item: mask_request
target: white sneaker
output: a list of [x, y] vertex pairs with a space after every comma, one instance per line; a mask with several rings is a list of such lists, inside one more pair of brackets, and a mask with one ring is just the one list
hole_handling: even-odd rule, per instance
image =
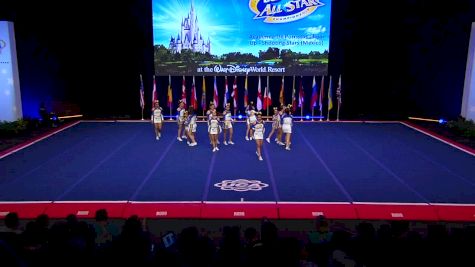
[[278, 142], [278, 138], [275, 138], [274, 141], [277, 142]]
[[187, 137], [185, 136], [180, 137], [183, 139], [187, 139]]
[[217, 151], [216, 148], [213, 148], [212, 152], [213, 150], [213, 152]]
[[156, 136], [156, 140], [159, 140], [159, 136]]
[[177, 137], [177, 140], [181, 142], [182, 141], [184, 141], [179, 137]]
[[258, 157], [259, 157], [259, 155], [257, 151], [255, 152]]
[[268, 138], [266, 138], [266, 140], [269, 144], [270, 143], [270, 139]]
[[278, 142], [278, 145], [282, 146], [286, 145], [282, 142]]
[[220, 148], [216, 147], [216, 150], [219, 151], [219, 149]]
[[259, 161], [263, 161], [263, 159], [260, 155], [259, 160]]
[[225, 141], [224, 140], [224, 145], [228, 145], [229, 144]]
[[249, 140], [249, 137], [247, 136], [246, 135], [245, 140]]
[[236, 144], [234, 142], [230, 141], [229, 140], [228, 144], [232, 145]]
[[291, 150], [290, 147], [286, 147], [285, 149], [287, 150]]
[[195, 143], [191, 143], [190, 146], [196, 146], [197, 144], [197, 142], [193, 142]]
[[187, 143], [189, 146], [191, 144], [188, 140]]
[[253, 137], [250, 137], [250, 140], [253, 140]]

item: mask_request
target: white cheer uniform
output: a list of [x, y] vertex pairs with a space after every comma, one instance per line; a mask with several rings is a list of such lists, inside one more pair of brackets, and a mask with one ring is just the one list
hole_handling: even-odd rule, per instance
[[165, 119], [163, 119], [162, 108], [160, 107], [153, 109], [152, 115], [152, 119], [153, 123], [163, 123], [161, 122]]
[[293, 119], [291, 115], [284, 114], [281, 120], [282, 128], [283, 133], [292, 133], [292, 131]]
[[254, 139], [259, 140], [265, 139], [264, 138], [264, 131], [265, 133], [264, 123], [262, 120], [261, 122], [257, 122], [253, 127], [254, 135]]

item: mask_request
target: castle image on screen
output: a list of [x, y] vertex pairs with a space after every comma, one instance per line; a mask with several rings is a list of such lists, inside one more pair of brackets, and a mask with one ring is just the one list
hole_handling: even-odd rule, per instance
[[193, 52], [206, 53], [211, 53], [211, 43], [209, 37], [205, 43], [199, 27], [198, 21], [198, 17], [195, 12], [193, 1], [191, 5], [191, 10], [186, 18], [182, 18], [182, 22], [178, 33], [176, 39], [172, 36], [170, 40], [169, 49], [172, 53], [180, 53], [184, 49], [188, 49]]

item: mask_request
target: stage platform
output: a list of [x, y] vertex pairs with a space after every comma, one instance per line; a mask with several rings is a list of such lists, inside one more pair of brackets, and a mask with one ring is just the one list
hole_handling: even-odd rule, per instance
[[[60, 218], [72, 213], [81, 218], [92, 218], [97, 209], [108, 208], [111, 217], [124, 218], [133, 214], [150, 218], [258, 219], [264, 217], [276, 219], [311, 219], [321, 215], [334, 219], [450, 221], [475, 221], [475, 154], [472, 149], [464, 148], [404, 122], [295, 122], [290, 152], [273, 142], [264, 144], [263, 161], [257, 159], [255, 141], [245, 141], [245, 123], [235, 122], [234, 145], [224, 146], [221, 134], [220, 151], [212, 152], [205, 123], [199, 122], [197, 136], [198, 146], [190, 147], [176, 139], [177, 127], [176, 122], [165, 122], [161, 140], [156, 141], [151, 123], [147, 121], [82, 121], [63, 126], [54, 132], [23, 145], [0, 153], [0, 218], [15, 210], [23, 218], [33, 218], [44, 212], [54, 218]], [[268, 134], [271, 129], [271, 122], [265, 126]]]

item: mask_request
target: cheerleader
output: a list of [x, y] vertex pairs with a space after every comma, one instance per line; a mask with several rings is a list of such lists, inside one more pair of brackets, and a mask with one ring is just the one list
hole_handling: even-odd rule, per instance
[[162, 112], [162, 108], [159, 105], [159, 101], [155, 99], [153, 108], [152, 110], [151, 121], [154, 126], [156, 136], [156, 140], [159, 140], [161, 136], [162, 124], [162, 123], [164, 119]]
[[185, 106], [184, 102], [180, 100], [179, 102], [179, 106], [177, 109], [177, 117], [178, 131], [177, 140], [182, 141], [183, 141], [182, 138], [185, 139], [186, 139], [185, 133], [183, 132], [184, 128], [185, 116]]
[[251, 112], [254, 111], [255, 111], [255, 109], [253, 101], [250, 101], [249, 105], [247, 106], [246, 107], [245, 112], [248, 119], [247, 120], [247, 127], [245, 140], [250, 140], [249, 137], [250, 135], [252, 138], [252, 133], [250, 133], [251, 127], [252, 125], [249, 124], [249, 117], [251, 116]]
[[276, 136], [281, 126], [280, 122], [281, 118], [279, 114], [278, 108], [276, 107], [273, 108], [274, 113], [272, 117], [272, 121], [273, 121], [272, 125], [272, 129], [270, 133], [266, 139], [267, 142], [270, 143], [270, 139], [275, 132], [276, 134]]
[[[282, 125], [283, 124], [279, 123], [278, 131], [277, 132], [277, 136], [275, 140], [275, 141], [277, 144], [282, 146], [285, 145], [281, 140], [282, 140], [282, 136], [283, 134], [282, 129]], [[282, 104], [281, 104], [279, 108], [278, 115], [279, 113], [279, 119], [280, 121], [283, 115], [284, 115], [284, 111], [286, 107]]]
[[195, 139], [195, 134], [197, 126], [196, 119], [197, 121], [197, 116], [194, 110], [193, 106], [190, 106], [187, 112], [187, 116], [185, 122], [185, 133], [188, 139], [187, 144], [190, 146], [196, 146], [197, 144], [196, 140]]
[[[234, 142], [232, 141], [233, 133], [233, 120], [232, 115], [230, 109], [230, 103], [227, 103], [225, 109], [223, 113], [224, 123], [224, 129], [223, 133], [224, 141], [224, 145], [228, 145], [228, 142], [230, 145], [234, 145]], [[228, 131], [229, 133], [229, 140], [227, 143], [226, 139], [226, 135]]]
[[210, 138], [211, 138], [211, 143], [213, 148], [213, 152], [218, 151], [219, 151], [217, 144], [218, 135], [220, 131], [219, 120], [217, 116], [215, 110], [214, 113], [211, 118], [209, 122], [208, 130]]
[[256, 122], [253, 126], [253, 136], [256, 142], [257, 151], [256, 152], [257, 155], [259, 160], [261, 161], [263, 160], [262, 155], [262, 148], [264, 136], [265, 131], [264, 122], [262, 118], [261, 112], [257, 112], [257, 118]]
[[253, 138], [253, 128], [252, 130], [253, 125], [257, 122], [256, 111], [251, 109], [250, 114], [247, 119], [247, 124], [248, 130], [247, 130], [245, 139], [248, 140], [252, 140]]
[[290, 113], [291, 104], [289, 106], [285, 108], [284, 113], [281, 120], [283, 134], [285, 134], [285, 148], [286, 150], [290, 150], [290, 142], [292, 130], [293, 122], [293, 118]]

